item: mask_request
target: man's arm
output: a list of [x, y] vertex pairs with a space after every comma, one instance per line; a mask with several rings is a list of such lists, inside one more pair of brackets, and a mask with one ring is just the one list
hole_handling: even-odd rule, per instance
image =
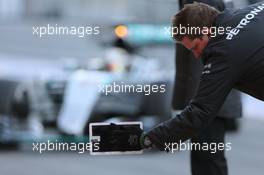
[[226, 97], [232, 89], [235, 79], [234, 69], [231, 68], [227, 62], [222, 58], [212, 58], [205, 67], [203, 71], [198, 92], [194, 99], [190, 103], [183, 111], [182, 113], [171, 119], [162, 123], [145, 134], [148, 136], [153, 144], [160, 149], [164, 150], [166, 142], [175, 142], [184, 141], [191, 138], [199, 133], [208, 126], [213, 119], [225, 100]]

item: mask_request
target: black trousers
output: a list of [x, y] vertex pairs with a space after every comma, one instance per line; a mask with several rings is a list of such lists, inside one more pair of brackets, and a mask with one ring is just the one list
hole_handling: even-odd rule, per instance
[[[192, 150], [191, 153], [191, 167], [192, 175], [227, 175], [228, 173], [227, 162], [225, 156], [225, 151], [217, 151], [217, 152], [213, 154], [212, 151]], [[192, 143], [198, 143], [202, 144], [204, 143], [208, 144], [213, 143], [219, 144], [220, 143], [225, 143], [225, 137], [226, 129], [225, 124], [225, 120], [226, 119], [217, 117], [208, 128], [203, 131], [200, 135], [192, 139]]]

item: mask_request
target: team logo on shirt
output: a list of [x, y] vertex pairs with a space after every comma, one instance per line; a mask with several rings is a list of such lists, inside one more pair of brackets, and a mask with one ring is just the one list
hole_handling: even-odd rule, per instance
[[238, 35], [241, 30], [242, 29], [246, 27], [255, 17], [256, 16], [261, 12], [264, 10], [264, 3], [251, 10], [250, 13], [246, 14], [245, 16], [235, 28], [231, 29], [229, 33], [227, 33], [227, 35], [226, 39], [228, 40], [232, 40], [234, 36]]

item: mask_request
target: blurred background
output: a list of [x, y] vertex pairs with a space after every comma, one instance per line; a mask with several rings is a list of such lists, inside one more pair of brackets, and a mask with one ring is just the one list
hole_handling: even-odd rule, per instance
[[[19, 174], [23, 175], [40, 174], [112, 174], [177, 174], [186, 175], [190, 174], [189, 162], [189, 153], [185, 151], [173, 155], [159, 152], [147, 152], [142, 155], [120, 156], [90, 156], [89, 153], [81, 154], [74, 152], [52, 152], [41, 154], [32, 151], [32, 142], [44, 142], [48, 140], [57, 140], [65, 142], [72, 142], [87, 141], [89, 123], [93, 122], [128, 121], [143, 121], [145, 131], [172, 116], [171, 103], [175, 72], [175, 46], [165, 28], [170, 26], [170, 19], [179, 9], [178, 0], [0, 0], [0, 147], [0, 162], [1, 166], [0, 174], [7, 175]], [[238, 121], [233, 121], [227, 140], [232, 143], [232, 150], [226, 153], [230, 164], [230, 174], [246, 175], [250, 173], [256, 175], [263, 174], [263, 153], [264, 141], [261, 135], [264, 131], [264, 103], [243, 94], [243, 118]], [[141, 93], [111, 93], [107, 95], [98, 90], [98, 86], [104, 86], [114, 82], [118, 84], [143, 85], [165, 85], [166, 89], [165, 93], [152, 93], [148, 95]], [[35, 28], [51, 26], [74, 27], [97, 27], [99, 34], [90, 34], [83, 37], [76, 35], [45, 35], [41, 37], [33, 33]], [[229, 0], [225, 3], [230, 7], [239, 8], [258, 1], [236, 0]]]

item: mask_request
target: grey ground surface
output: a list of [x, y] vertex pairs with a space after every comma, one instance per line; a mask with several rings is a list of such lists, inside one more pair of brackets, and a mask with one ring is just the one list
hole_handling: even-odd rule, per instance
[[[91, 156], [87, 154], [67, 153], [46, 153], [44, 154], [32, 153], [30, 146], [19, 151], [0, 151], [0, 175], [48, 175], [52, 174], [59, 175], [71, 175], [75, 174], [86, 175], [159, 175], [189, 175], [189, 152], [180, 152], [173, 154], [161, 153], [157, 152], [145, 153], [144, 155], [116, 156]], [[262, 175], [264, 170], [263, 164], [264, 160], [263, 154], [264, 142], [263, 138], [264, 130], [264, 121], [260, 121], [249, 119], [241, 120], [241, 131], [238, 133], [228, 135], [227, 140], [232, 143], [232, 150], [227, 152], [230, 175]]]

